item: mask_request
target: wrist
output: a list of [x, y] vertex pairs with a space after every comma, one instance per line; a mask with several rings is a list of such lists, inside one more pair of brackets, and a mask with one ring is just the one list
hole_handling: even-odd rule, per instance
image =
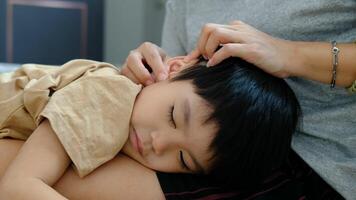
[[[329, 84], [332, 79], [333, 62], [332, 47], [331, 42], [311, 42], [291, 41], [287, 41], [285, 51], [281, 51], [289, 54], [284, 58], [287, 58], [285, 62], [286, 63], [284, 68], [288, 76], [293, 76], [300, 77], [311, 80], [316, 81], [327, 84]], [[339, 62], [338, 63], [337, 71], [336, 84], [340, 86], [350, 86], [355, 79], [356, 75], [355, 64], [355, 59], [353, 59], [356, 52], [356, 49], [353, 44], [340, 43], [336, 45], [340, 50], [338, 57]]]
[[291, 75], [296, 77], [300, 77], [325, 83], [329, 83], [331, 79], [331, 72], [332, 64], [331, 48], [330, 43], [324, 42], [308, 42], [294, 41], [293, 44], [293, 53], [294, 57], [290, 65], [291, 72], [290, 70]]
[[305, 67], [307, 62], [308, 57], [305, 53], [303, 42], [292, 41], [288, 41], [286, 42], [287, 48], [287, 52], [290, 54], [287, 57], [286, 63], [284, 68], [288, 77], [302, 77], [305, 71], [306, 71]]

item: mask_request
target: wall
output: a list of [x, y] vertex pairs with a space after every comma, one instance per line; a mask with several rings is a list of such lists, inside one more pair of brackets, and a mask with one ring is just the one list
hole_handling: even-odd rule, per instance
[[35, 63], [60, 65], [72, 59], [83, 58], [98, 60], [102, 60], [103, 32], [103, 9], [104, 1], [100, 0], [4, 0], [0, 0], [0, 62], [17, 63]]
[[124, 62], [130, 50], [137, 48], [143, 41], [150, 41], [160, 45], [160, 41], [164, 15], [164, 0], [105, 0], [104, 33], [104, 60], [116, 64], [120, 64]]

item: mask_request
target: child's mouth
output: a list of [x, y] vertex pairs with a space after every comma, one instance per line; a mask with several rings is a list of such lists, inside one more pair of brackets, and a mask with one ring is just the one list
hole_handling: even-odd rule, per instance
[[143, 156], [143, 150], [141, 141], [134, 127], [132, 127], [132, 132], [130, 132], [130, 141], [132, 145], [137, 152], [139, 152], [140, 155]]

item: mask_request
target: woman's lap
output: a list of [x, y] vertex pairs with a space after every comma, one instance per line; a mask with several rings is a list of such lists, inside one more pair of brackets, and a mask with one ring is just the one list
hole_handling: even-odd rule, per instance
[[232, 189], [221, 187], [212, 180], [206, 177], [184, 174], [176, 174], [156, 173], [165, 196], [169, 200], [182, 199], [253, 199], [257, 200], [278, 199], [287, 199], [291, 200], [296, 199], [300, 200], [307, 199], [318, 199], [337, 200], [344, 199], [326, 183], [293, 152], [292, 152], [289, 158], [289, 164], [277, 171], [270, 176], [260, 185], [252, 189], [244, 189], [244, 190], [236, 188]]
[[[210, 178], [187, 174], [176, 174], [156, 173], [157, 178], [152, 171], [141, 166], [127, 157], [119, 156], [101, 167], [93, 173], [84, 179], [80, 179], [72, 169], [68, 169], [66, 173], [59, 182], [55, 185], [56, 189], [73, 197], [93, 197], [102, 194], [115, 199], [122, 195], [126, 194], [126, 199], [134, 198], [141, 196], [156, 198], [161, 197], [162, 193], [158, 184], [158, 180], [165, 197], [169, 200], [180, 199], [256, 199], [260, 200], [273, 199], [344, 199], [327, 184], [309, 167], [294, 153], [291, 153], [289, 167], [286, 166], [277, 171], [256, 188], [249, 190], [231, 189], [220, 187]], [[18, 152], [23, 142], [15, 140], [8, 140], [0, 139], [0, 178], [5, 170], [5, 169]]]

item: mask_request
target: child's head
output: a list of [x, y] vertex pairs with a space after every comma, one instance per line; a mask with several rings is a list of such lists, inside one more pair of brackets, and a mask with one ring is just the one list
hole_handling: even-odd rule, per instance
[[256, 67], [237, 58], [229, 58], [216, 66], [207, 68], [204, 61], [180, 71], [180, 67], [175, 66], [177, 73], [171, 76], [169, 80], [154, 84], [143, 89], [136, 100], [131, 120], [130, 137], [123, 150], [129, 156], [148, 167], [159, 171], [170, 172], [212, 173], [218, 175], [222, 178], [228, 178], [244, 180], [254, 180], [262, 177], [272, 169], [278, 167], [286, 159], [290, 146], [291, 136], [295, 129], [299, 113], [299, 104], [293, 92], [283, 80], [267, 74]]

